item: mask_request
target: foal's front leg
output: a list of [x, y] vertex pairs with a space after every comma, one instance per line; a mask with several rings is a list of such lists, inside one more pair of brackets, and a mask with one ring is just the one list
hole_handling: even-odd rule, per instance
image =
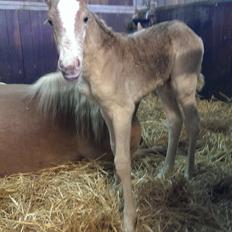
[[110, 143], [111, 149], [113, 153], [114, 156], [115, 154], [115, 137], [113, 128], [112, 121], [110, 118], [112, 118], [112, 116], [110, 116], [102, 109], [101, 108], [101, 113], [104, 120], [107, 126], [109, 133], [110, 139]]
[[132, 194], [131, 171], [130, 143], [131, 125], [132, 117], [134, 110], [134, 106], [132, 103], [131, 105], [127, 105], [123, 107], [119, 106], [111, 107], [111, 112], [107, 112], [108, 115], [112, 115], [112, 122], [115, 139], [115, 157], [114, 159], [116, 171], [121, 181], [123, 190], [124, 206], [124, 232], [135, 232], [136, 214], [136, 210]]

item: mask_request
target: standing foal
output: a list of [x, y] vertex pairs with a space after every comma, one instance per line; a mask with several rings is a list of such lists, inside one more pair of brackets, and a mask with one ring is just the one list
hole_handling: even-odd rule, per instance
[[94, 14], [89, 11], [84, 0], [47, 0], [49, 8], [48, 21], [53, 27], [59, 55], [58, 67], [66, 80], [78, 80], [80, 91], [92, 98], [99, 104], [110, 133], [111, 141], [111, 147], [114, 153], [116, 171], [122, 182], [124, 202], [124, 231], [129, 232], [135, 231], [136, 210], [132, 195], [131, 172], [130, 139], [131, 122], [136, 103], [143, 97], [156, 89], [163, 103], [169, 126], [169, 136], [168, 149], [164, 167], [161, 176], [167, 176], [173, 169], [177, 147], [183, 119], [189, 136], [189, 144], [186, 174], [188, 179], [193, 175], [195, 147], [199, 129], [199, 119], [195, 99], [197, 80], [200, 74], [203, 54], [203, 44], [201, 40], [191, 29], [181, 22], [175, 21], [166, 22], [128, 36], [115, 33], [110, 29]]

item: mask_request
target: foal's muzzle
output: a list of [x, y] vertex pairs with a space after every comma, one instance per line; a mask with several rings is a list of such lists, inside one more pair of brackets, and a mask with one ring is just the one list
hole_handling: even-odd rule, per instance
[[66, 80], [77, 80], [79, 77], [81, 72], [81, 68], [80, 61], [81, 60], [77, 59], [73, 63], [68, 65], [64, 65], [62, 61], [60, 59], [58, 62], [58, 70], [62, 72], [63, 75]]

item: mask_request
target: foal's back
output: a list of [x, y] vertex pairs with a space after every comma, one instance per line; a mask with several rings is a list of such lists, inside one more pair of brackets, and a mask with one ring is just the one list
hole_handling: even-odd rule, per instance
[[188, 52], [192, 52], [198, 50], [202, 52], [203, 47], [202, 40], [185, 24], [176, 20], [172, 20], [174, 21], [169, 21], [158, 24], [146, 29], [137, 32], [130, 36], [128, 42], [130, 45], [129, 49], [132, 49], [136, 54], [139, 61], [140, 59], [143, 63], [145, 62], [153, 64], [153, 68], [156, 68], [156, 71], [165, 71], [165, 69], [173, 65], [174, 59], [180, 54]]
[[170, 79], [174, 72], [177, 64], [183, 68], [183, 71], [200, 73], [202, 58], [204, 50], [202, 40], [185, 24], [179, 21], [174, 20], [161, 23], [153, 26], [147, 29], [144, 29], [133, 34], [128, 37], [122, 37], [120, 48], [122, 49], [117, 49], [121, 60], [124, 61], [124, 69], [127, 73], [123, 75], [132, 77], [126, 79], [134, 83], [131, 84], [132, 87], [131, 92], [139, 98], [160, 86], [164, 85], [165, 82]]

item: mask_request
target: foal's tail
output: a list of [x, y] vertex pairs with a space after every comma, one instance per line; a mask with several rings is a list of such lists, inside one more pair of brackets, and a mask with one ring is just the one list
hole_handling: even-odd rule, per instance
[[203, 88], [205, 84], [205, 78], [203, 74], [201, 72], [198, 76], [197, 87], [197, 92], [200, 92]]

